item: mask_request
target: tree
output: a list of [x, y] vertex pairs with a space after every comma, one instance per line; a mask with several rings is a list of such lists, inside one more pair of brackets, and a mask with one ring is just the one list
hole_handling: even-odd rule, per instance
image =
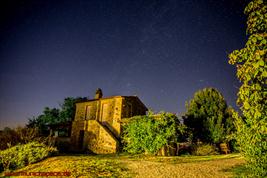
[[74, 119], [75, 113], [75, 103], [81, 101], [85, 100], [87, 98], [78, 97], [74, 98], [70, 97], [66, 97], [68, 98], [65, 98], [63, 103], [61, 104], [60, 105], [60, 109], [54, 108], [45, 107], [42, 114], [36, 117], [30, 118], [27, 125], [29, 127], [35, 127], [39, 128], [40, 132], [43, 134], [48, 134], [48, 130], [47, 126], [49, 125], [58, 124], [66, 122], [71, 121]]
[[58, 123], [60, 122], [60, 116], [59, 118], [60, 110], [56, 108], [53, 108], [45, 107], [43, 113], [40, 115], [36, 117], [31, 118], [28, 122], [27, 127], [32, 128], [38, 128], [40, 132], [40, 134], [44, 134], [45, 135], [49, 134], [48, 125]]
[[205, 88], [205, 89], [198, 91], [194, 94], [194, 98], [188, 103], [186, 105], [187, 109], [186, 116], [184, 120], [185, 125], [192, 129], [193, 135], [193, 140], [195, 141], [198, 139], [205, 142], [210, 143], [219, 143], [225, 140], [227, 135], [230, 135], [234, 131], [233, 127], [233, 123], [231, 115], [231, 109], [227, 107], [227, 103], [221, 93], [219, 93], [216, 89], [212, 88]]
[[243, 83], [239, 89], [237, 102], [240, 106], [243, 113], [244, 119], [235, 114], [236, 120], [235, 124], [237, 128], [237, 140], [241, 150], [248, 162], [250, 167], [254, 174], [254, 176], [267, 176], [267, 154], [266, 156], [267, 148], [267, 64], [267, 5], [266, 1], [260, 0], [253, 0], [245, 7], [244, 13], [248, 16], [247, 23], [247, 33], [249, 37], [244, 48], [242, 49], [233, 51], [229, 56], [229, 63], [237, 67], [237, 77]]
[[68, 97], [66, 98], [65, 98], [63, 103], [61, 104], [60, 105], [61, 109], [59, 115], [61, 122], [67, 121], [71, 121], [73, 120], [75, 116], [75, 112], [76, 108], [75, 103], [78, 102], [86, 100], [86, 98], [78, 97], [74, 98], [72, 97]]

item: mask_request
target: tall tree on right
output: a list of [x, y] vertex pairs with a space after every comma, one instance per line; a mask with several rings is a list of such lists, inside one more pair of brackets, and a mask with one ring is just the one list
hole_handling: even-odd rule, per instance
[[267, 36], [267, 2], [263, 0], [252, 0], [247, 6], [243, 12], [248, 16], [247, 23], [247, 33], [249, 37], [244, 48], [242, 49], [233, 51], [229, 56], [229, 63], [237, 67], [237, 76], [242, 84], [239, 89], [237, 102], [241, 107], [244, 117], [242, 118], [236, 114], [236, 119], [235, 123], [237, 130], [237, 140], [241, 150], [248, 162], [248, 166], [252, 169], [253, 177], [267, 177], [267, 108]]
[[184, 123], [187, 127], [191, 129], [193, 134], [193, 142], [199, 139], [203, 142], [217, 144], [224, 142], [228, 140], [227, 138], [234, 133], [234, 129], [232, 115], [234, 111], [232, 108], [228, 107], [226, 102], [223, 96], [219, 91], [214, 88], [205, 88], [202, 90], [200, 90], [195, 93], [193, 99], [189, 101], [186, 105], [187, 110], [184, 119]]

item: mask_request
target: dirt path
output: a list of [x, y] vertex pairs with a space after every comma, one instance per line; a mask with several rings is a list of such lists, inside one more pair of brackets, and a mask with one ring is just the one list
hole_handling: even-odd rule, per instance
[[130, 171], [134, 173], [134, 177], [139, 178], [214, 178], [218, 177], [219, 178], [223, 178], [232, 177], [231, 173], [224, 170], [229, 169], [234, 166], [240, 165], [245, 162], [240, 159], [225, 159], [223, 160], [219, 160], [207, 161], [192, 163], [168, 163], [164, 162], [142, 161], [134, 161], [126, 160], [122, 162], [130, 169]]

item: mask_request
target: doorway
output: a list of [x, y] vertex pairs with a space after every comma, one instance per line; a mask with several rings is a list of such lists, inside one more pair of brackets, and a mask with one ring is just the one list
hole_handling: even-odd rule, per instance
[[80, 130], [79, 135], [78, 143], [79, 149], [83, 149], [84, 133], [84, 130]]

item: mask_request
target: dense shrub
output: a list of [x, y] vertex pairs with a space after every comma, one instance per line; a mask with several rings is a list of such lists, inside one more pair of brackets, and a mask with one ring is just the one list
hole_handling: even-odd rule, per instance
[[140, 153], [145, 152], [153, 154], [157, 153], [163, 146], [168, 146], [171, 142], [174, 143], [178, 142], [184, 132], [185, 128], [180, 122], [177, 116], [173, 114], [169, 113], [161, 113], [157, 115], [153, 115], [153, 112], [145, 116], [138, 116], [131, 118], [129, 122], [123, 128], [123, 137], [122, 135], [124, 146], [124, 150], [130, 153]]
[[54, 147], [50, 147], [45, 145], [45, 144], [34, 142], [30, 142], [30, 143], [22, 145], [17, 145], [8, 149], [0, 151], [0, 165], [2, 166], [2, 170], [7, 170], [11, 169], [11, 170], [23, 167], [29, 164], [37, 162], [49, 156], [57, 151]]
[[192, 151], [192, 155], [203, 156], [210, 155], [214, 155], [218, 154], [218, 152], [216, 148], [216, 146], [209, 144], [201, 144], [197, 145], [198, 144], [194, 145], [193, 146]]
[[237, 128], [237, 132], [236, 136], [238, 143], [240, 151], [245, 157], [245, 160], [246, 158], [248, 164], [246, 166], [250, 171], [252, 175], [250, 176], [255, 177], [266, 177], [267, 175], [267, 156], [266, 151], [267, 153], [267, 139], [266, 141], [267, 135], [267, 123], [262, 120], [261, 122], [255, 123], [255, 122], [252, 124], [238, 116], [238, 114], [236, 114], [236, 121], [235, 123]]

